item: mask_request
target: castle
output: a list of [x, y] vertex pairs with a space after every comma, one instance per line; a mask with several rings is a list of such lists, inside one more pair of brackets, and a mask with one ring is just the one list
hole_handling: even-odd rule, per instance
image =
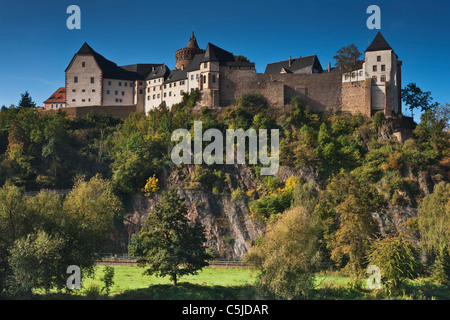
[[[244, 94], [260, 94], [266, 98], [270, 105], [286, 105], [293, 97], [297, 96], [316, 113], [332, 108], [354, 113], [359, 112], [368, 117], [381, 110], [389, 117], [401, 113], [401, 69], [402, 63], [382, 35], [378, 33], [370, 46], [365, 50], [364, 60], [356, 62], [354, 70], [344, 73], [328, 64], [328, 68], [323, 70], [317, 55], [295, 58], [268, 64], [263, 74], [256, 72], [255, 65], [242, 56], [236, 57], [232, 53], [209, 43], [204, 51], [200, 48], [193, 32], [186, 47], [175, 51], [176, 67], [172, 71], [164, 64], [139, 64], [119, 66], [96, 52], [86, 43], [76, 53], [65, 71], [65, 102], [60, 88], [44, 105], [47, 110], [63, 108], [76, 116], [84, 115], [89, 111], [107, 112], [123, 118], [132, 111], [148, 112], [163, 102], [169, 107], [181, 101], [183, 94], [199, 88], [200, 94], [199, 106], [218, 107], [232, 104]], [[52, 103], [55, 96], [59, 92], [59, 103]]]

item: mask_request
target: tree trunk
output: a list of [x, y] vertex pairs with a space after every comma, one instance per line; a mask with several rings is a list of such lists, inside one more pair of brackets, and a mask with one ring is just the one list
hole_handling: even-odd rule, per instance
[[172, 276], [173, 282], [173, 286], [177, 286], [177, 276], [175, 275]]

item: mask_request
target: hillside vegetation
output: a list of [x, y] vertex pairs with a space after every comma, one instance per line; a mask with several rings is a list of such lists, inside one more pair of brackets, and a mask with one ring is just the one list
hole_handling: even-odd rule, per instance
[[[260, 285], [267, 297], [295, 298], [306, 297], [314, 284], [310, 277], [315, 273], [333, 270], [354, 277], [364, 275], [369, 263], [381, 267], [383, 283], [391, 288], [398, 288], [404, 280], [424, 276], [433, 276], [440, 284], [450, 282], [450, 264], [448, 244], [450, 237], [450, 136], [448, 130], [449, 106], [436, 107], [423, 113], [419, 125], [401, 116], [386, 119], [382, 113], [375, 114], [371, 119], [331, 110], [321, 114], [314, 113], [297, 98], [282, 108], [273, 108], [259, 95], [244, 95], [235, 105], [217, 109], [194, 107], [199, 92], [184, 96], [183, 101], [169, 109], [163, 105], [146, 115], [135, 113], [123, 121], [104, 115], [90, 114], [82, 119], [71, 119], [63, 112], [38, 113], [34, 108], [3, 107], [0, 113], [0, 179], [2, 202], [0, 213], [3, 228], [13, 228], [9, 221], [12, 204], [6, 201], [10, 195], [45, 189], [80, 189], [83, 181], [95, 180], [123, 204], [116, 214], [111, 229], [123, 230], [132, 197], [137, 194], [156, 195], [173, 185], [180, 189], [199, 190], [215, 196], [241, 200], [247, 205], [252, 219], [267, 231], [254, 242], [247, 260], [261, 271]], [[227, 129], [280, 129], [280, 174], [273, 176], [260, 176], [261, 164], [243, 166], [250, 174], [251, 184], [243, 185], [225, 169], [226, 165], [174, 165], [169, 155], [176, 142], [171, 141], [172, 132], [179, 128], [193, 130], [194, 121], [202, 121], [204, 131], [213, 128], [223, 131]], [[18, 255], [16, 246], [24, 243], [31, 245], [34, 240], [49, 241], [47, 226], [38, 223], [34, 227], [24, 228], [15, 241], [0, 241], [3, 280], [15, 272], [10, 256]], [[275, 272], [283, 265], [283, 275]], [[125, 246], [109, 243], [110, 248]], [[405, 139], [400, 142], [398, 131]], [[44, 228], [48, 235], [40, 233]], [[395, 252], [395, 258], [387, 252]]]

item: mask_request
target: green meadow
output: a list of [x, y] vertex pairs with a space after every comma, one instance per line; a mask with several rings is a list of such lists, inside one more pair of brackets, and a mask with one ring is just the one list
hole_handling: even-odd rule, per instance
[[[105, 266], [96, 266], [94, 277], [82, 277], [82, 288], [69, 295], [54, 292], [49, 294], [39, 293], [42, 299], [87, 299], [91, 300], [104, 299], [133, 300], [243, 300], [260, 299], [256, 289], [257, 272], [247, 268], [219, 268], [209, 267], [205, 268], [196, 275], [185, 276], [180, 278], [178, 286], [174, 287], [169, 279], [155, 276], [143, 275], [144, 269], [137, 266], [114, 266], [115, 273], [114, 283], [110, 288], [109, 296], [103, 289], [104, 284], [101, 280]], [[371, 291], [366, 288], [366, 279], [356, 280], [352, 278], [343, 276], [337, 273], [316, 274], [316, 288], [310, 299], [333, 300], [384, 299], [417, 300], [427, 299], [446, 300], [450, 299], [450, 292], [446, 288], [427, 279], [420, 279], [406, 282], [402, 289], [393, 296], [388, 294], [385, 290], [377, 290]]]

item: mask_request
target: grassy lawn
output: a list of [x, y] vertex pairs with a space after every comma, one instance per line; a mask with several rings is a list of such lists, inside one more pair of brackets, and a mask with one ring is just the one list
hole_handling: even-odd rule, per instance
[[[97, 266], [94, 278], [82, 278], [82, 284], [83, 288], [70, 295], [53, 294], [47, 295], [41, 293], [41, 297], [45, 299], [94, 299], [157, 300], [238, 300], [243, 299], [250, 300], [256, 298], [256, 293], [254, 285], [258, 274], [246, 268], [229, 269], [206, 267], [196, 275], [183, 277], [178, 280], [178, 286], [174, 287], [169, 279], [152, 276], [143, 276], [144, 269], [137, 266], [114, 266], [115, 271], [114, 282], [110, 290], [109, 298], [101, 290], [104, 285], [101, 279], [105, 266]], [[348, 277], [341, 276], [336, 273], [316, 276], [316, 287], [310, 299], [333, 300], [383, 299], [427, 299], [450, 300], [450, 291], [444, 287], [424, 279], [409, 281], [393, 296], [386, 296], [385, 290], [371, 291], [366, 288], [365, 279], [357, 282]]]
[[[116, 298], [131, 299], [205, 299], [213, 298], [216, 299], [239, 299], [249, 288], [254, 283], [256, 276], [250, 269], [244, 268], [229, 269], [208, 267], [204, 269], [196, 275], [185, 276], [178, 279], [179, 287], [173, 288], [172, 283], [168, 277], [163, 278], [155, 276], [143, 275], [144, 269], [137, 266], [114, 266], [115, 271], [114, 284], [110, 290], [110, 295]], [[97, 266], [94, 278], [84, 278], [82, 281], [83, 288], [78, 294], [83, 296], [92, 294], [96, 295], [96, 289], [101, 289], [104, 285], [101, 280], [105, 266]]]

